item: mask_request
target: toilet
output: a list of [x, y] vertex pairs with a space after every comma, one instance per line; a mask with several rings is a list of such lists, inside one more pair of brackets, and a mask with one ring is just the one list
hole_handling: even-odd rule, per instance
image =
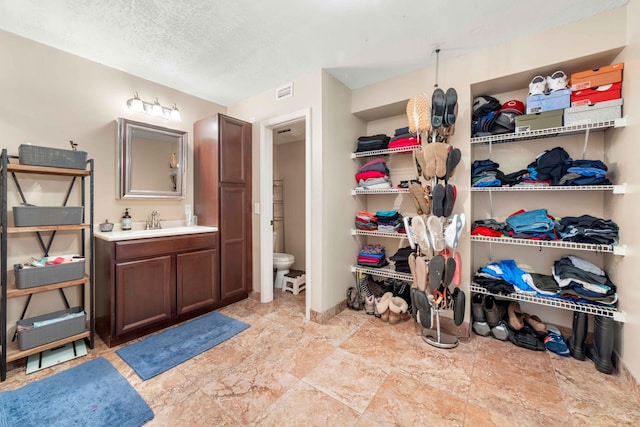
[[276, 275], [274, 283], [274, 288], [282, 288], [284, 280], [284, 276], [289, 273], [291, 267], [295, 261], [295, 257], [291, 254], [275, 252], [276, 242], [276, 233], [273, 233], [273, 245], [274, 249], [273, 258], [273, 266], [276, 271]]

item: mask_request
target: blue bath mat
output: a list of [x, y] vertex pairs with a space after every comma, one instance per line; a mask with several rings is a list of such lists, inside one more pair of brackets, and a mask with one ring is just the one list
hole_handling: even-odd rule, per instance
[[144, 381], [166, 371], [223, 342], [248, 328], [248, 324], [236, 320], [217, 312], [213, 312], [146, 338], [116, 351], [116, 352]]
[[154, 417], [153, 412], [149, 406], [123, 376], [105, 358], [98, 358], [67, 370], [27, 385], [19, 389], [0, 393], [0, 427], [11, 426], [99, 426], [110, 427], [114, 426], [133, 427], [141, 426]]

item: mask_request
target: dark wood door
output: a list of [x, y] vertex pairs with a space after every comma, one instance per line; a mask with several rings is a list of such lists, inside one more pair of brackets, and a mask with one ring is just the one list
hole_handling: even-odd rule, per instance
[[219, 197], [221, 272], [220, 288], [222, 300], [234, 300], [246, 297], [252, 286], [251, 221], [251, 124], [238, 119], [219, 114]]
[[213, 307], [220, 299], [220, 291], [218, 287], [218, 277], [219, 271], [217, 267], [218, 253], [216, 249], [211, 249], [202, 251], [180, 254], [178, 254], [176, 260], [177, 280], [176, 284], [177, 298], [177, 314], [179, 316]]
[[171, 294], [175, 286], [172, 281], [171, 270], [171, 256], [167, 255], [136, 261], [117, 263], [115, 267], [116, 273], [115, 293], [116, 309], [116, 315], [115, 336], [135, 331], [154, 324], [170, 320], [172, 316], [171, 310], [172, 302]]

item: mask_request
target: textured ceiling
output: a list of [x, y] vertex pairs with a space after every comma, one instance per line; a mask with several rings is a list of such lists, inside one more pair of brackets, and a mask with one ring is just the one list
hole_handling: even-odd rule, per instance
[[324, 68], [350, 88], [355, 89], [435, 62], [434, 48], [439, 47], [441, 60], [509, 39], [553, 27], [626, 4], [628, 0], [454, 0], [112, 0], [0, 0], [0, 28], [13, 33], [211, 101], [226, 105], [278, 86], [312, 70]]

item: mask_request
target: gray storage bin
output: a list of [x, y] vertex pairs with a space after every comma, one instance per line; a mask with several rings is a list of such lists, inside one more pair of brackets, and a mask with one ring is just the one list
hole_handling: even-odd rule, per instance
[[13, 207], [14, 223], [16, 227], [25, 226], [69, 225], [82, 223], [83, 210], [83, 206], [61, 207], [16, 206]]
[[53, 265], [41, 267], [34, 267], [18, 269], [14, 268], [16, 288], [21, 289], [31, 288], [50, 284], [80, 279], [84, 276], [85, 270], [85, 261], [76, 261], [57, 265]]
[[87, 153], [83, 151], [77, 151], [54, 148], [30, 145], [23, 144], [19, 146], [19, 163], [25, 165], [42, 166], [63, 168], [82, 169], [86, 169]]
[[[18, 332], [18, 345], [20, 350], [25, 350], [69, 337], [84, 332], [86, 328], [86, 315], [64, 320], [54, 323]], [[67, 309], [58, 311], [39, 316], [17, 321], [17, 326], [32, 326], [34, 322], [48, 320], [57, 318], [69, 313], [78, 313], [84, 311], [79, 307], [74, 307]]]
[[600, 102], [595, 104], [572, 107], [565, 109], [565, 126], [595, 123], [605, 121], [614, 120], [622, 117], [622, 111], [623, 99], [615, 99], [608, 101]]

